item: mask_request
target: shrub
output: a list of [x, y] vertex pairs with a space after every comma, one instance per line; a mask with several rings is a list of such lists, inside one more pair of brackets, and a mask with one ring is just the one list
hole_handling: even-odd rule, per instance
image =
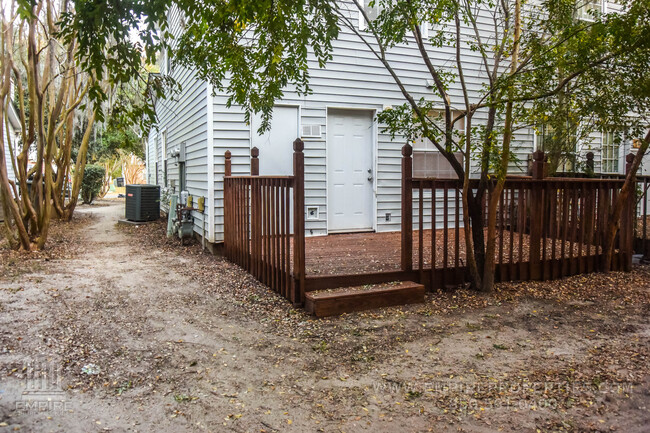
[[99, 165], [90, 164], [85, 167], [81, 188], [81, 197], [84, 204], [91, 204], [100, 191], [103, 183], [105, 172], [105, 168]]

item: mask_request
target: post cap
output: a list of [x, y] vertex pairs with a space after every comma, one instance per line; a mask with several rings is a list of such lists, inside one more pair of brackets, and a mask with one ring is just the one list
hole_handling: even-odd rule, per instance
[[225, 153], [225, 158], [227, 159], [231, 159], [231, 153], [228, 149]]
[[586, 159], [590, 161], [594, 159], [594, 153], [590, 151], [586, 155]]
[[543, 151], [539, 150], [538, 150], [533, 153], [533, 159], [536, 161], [540, 162], [544, 162], [545, 155]]
[[635, 158], [635, 154], [633, 153], [629, 153], [626, 157], [626, 162], [629, 163], [633, 163], [633, 162]]
[[302, 152], [304, 149], [304, 142], [299, 138], [297, 138], [293, 143], [293, 147], [295, 152]]
[[258, 158], [259, 156], [259, 149], [257, 147], [253, 147], [251, 150], [251, 156], [254, 158]]
[[410, 157], [412, 154], [413, 149], [411, 145], [407, 143], [402, 147], [402, 155], [405, 157]]

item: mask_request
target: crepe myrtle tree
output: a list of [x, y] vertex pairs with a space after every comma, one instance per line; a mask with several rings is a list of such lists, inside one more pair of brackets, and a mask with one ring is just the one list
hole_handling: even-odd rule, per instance
[[[377, 0], [363, 3], [357, 0], [251, 1], [238, 2], [176, 3], [186, 17], [184, 33], [178, 38], [175, 55], [178, 62], [194, 68], [218, 90], [229, 93], [228, 104], [241, 104], [248, 112], [262, 113], [262, 129], [268, 128], [274, 102], [283, 98], [287, 87], [300, 94], [309, 94], [309, 60], [312, 55], [322, 68], [332, 56], [334, 41], [341, 31], [350, 32], [363, 42], [403, 95], [404, 103], [377, 115], [382, 127], [395, 138], [428, 139], [449, 162], [459, 180], [463, 182], [463, 215], [468, 266], [473, 287], [487, 291], [493, 288], [496, 230], [496, 210], [508, 168], [515, 160], [511, 151], [512, 138], [518, 129], [538, 124], [542, 105], [549, 114], [566, 108], [568, 103], [586, 106], [598, 96], [597, 92], [575, 91], [599, 73], [623, 93], [631, 89], [616, 81], [626, 81], [621, 60], [620, 70], [610, 71], [607, 66], [618, 59], [646, 64], [648, 56], [639, 60], [647, 42], [635, 40], [636, 26], [647, 25], [635, 18], [647, 13], [647, 2], [623, 2], [622, 13], [606, 16], [593, 12], [589, 20], [577, 19], [577, 2], [570, 0], [548, 0], [535, 5], [516, 0]], [[422, 97], [408, 81], [391, 54], [401, 44], [417, 47], [418, 59], [434, 85], [430, 95]], [[487, 81], [479, 91], [470, 89], [467, 80], [469, 65], [478, 55], [480, 62], [478, 74]], [[453, 54], [441, 62], [435, 55], [443, 47], [453, 47]], [[468, 187], [472, 174], [480, 178], [477, 189]], [[430, 24], [428, 39], [421, 33], [424, 23]], [[481, 205], [488, 195], [487, 220]], [[456, 159], [456, 152], [463, 154], [463, 164]], [[359, 14], [367, 26], [359, 28]], [[614, 109], [603, 104], [603, 111]], [[483, 25], [488, 19], [489, 31]], [[473, 161], [477, 172], [472, 173]]]
[[[55, 210], [55, 197], [69, 175], [69, 156], [76, 112], [81, 111], [91, 86], [97, 85], [97, 77], [78, 70], [74, 59], [75, 43], [62, 43], [56, 36], [59, 29], [57, 23], [60, 14], [66, 10], [67, 3], [13, 1], [8, 3], [2, 2], [2, 56], [0, 60], [2, 79], [0, 94], [0, 118], [7, 123], [9, 105], [14, 105], [19, 116], [20, 124], [18, 143], [12, 142], [11, 137], [0, 132], [0, 184], [5, 212], [10, 217], [5, 220], [10, 245], [28, 250], [43, 248], [47, 238], [50, 222]], [[83, 135], [81, 150], [87, 147], [89, 132], [97, 116], [91, 113]], [[7, 167], [12, 164], [17, 181], [8, 178]], [[66, 163], [63, 170], [56, 170], [57, 162], [64, 159]], [[5, 144], [9, 149], [10, 160], [6, 160]], [[84, 173], [81, 165], [76, 173]]]
[[[17, 110], [20, 124], [19, 133], [15, 143], [0, 127], [0, 186], [5, 218], [7, 238], [12, 247], [26, 250], [41, 249], [45, 246], [51, 218], [56, 217], [70, 219], [77, 203], [85, 168], [88, 146], [95, 123], [103, 121], [106, 106], [120, 113], [125, 122], [137, 123], [146, 128], [154, 120], [154, 111], [147, 97], [138, 103], [119, 110], [119, 104], [109, 100], [109, 96], [117, 87], [142, 77], [142, 59], [153, 61], [156, 53], [158, 28], [151, 23], [164, 19], [164, 11], [155, 1], [149, 2], [147, 11], [136, 3], [122, 2], [118, 5], [111, 2], [52, 0], [37, 1], [13, 0], [0, 4], [2, 22], [0, 68], [0, 120], [8, 125], [10, 104]], [[162, 94], [162, 80], [150, 80], [145, 96]], [[143, 23], [142, 37], [145, 43], [132, 42], [128, 34]], [[72, 158], [74, 135], [81, 137], [76, 144], [76, 158]], [[8, 164], [13, 166], [16, 180], [8, 178]], [[65, 195], [69, 178], [72, 182], [70, 194]]]

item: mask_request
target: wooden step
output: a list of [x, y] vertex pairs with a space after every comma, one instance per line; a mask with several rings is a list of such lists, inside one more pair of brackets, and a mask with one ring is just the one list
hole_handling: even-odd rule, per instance
[[409, 281], [363, 286], [351, 287], [338, 289], [309, 292], [305, 295], [306, 300], [305, 305], [306, 311], [318, 317], [332, 316], [350, 312], [393, 306], [424, 302], [425, 289], [423, 285]]

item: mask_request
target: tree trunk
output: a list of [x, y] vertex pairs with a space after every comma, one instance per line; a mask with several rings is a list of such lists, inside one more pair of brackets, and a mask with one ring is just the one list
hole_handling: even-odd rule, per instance
[[485, 226], [482, 202], [484, 193], [479, 190], [473, 197], [468, 197], [468, 206], [467, 210], [471, 224], [471, 235], [473, 246], [473, 253], [476, 264], [476, 269], [477, 275], [473, 276], [472, 287], [477, 290], [482, 290], [483, 284], [482, 277], [484, 273], [485, 261], [485, 243], [484, 228]]
[[[9, 98], [12, 69], [10, 59], [3, 53], [2, 66], [2, 86], [0, 89], [0, 188], [4, 197], [4, 206], [8, 207], [12, 215], [5, 214], [5, 219], [7, 220], [12, 217], [15, 222], [17, 235], [21, 247], [26, 250], [31, 250], [31, 245], [30, 238], [26, 227], [23, 223], [23, 216], [19, 207], [13, 197], [13, 192], [9, 182], [5, 149], [5, 131], [2, 124], [5, 118], [5, 102]], [[3, 25], [2, 48], [12, 48], [11, 44], [13, 36], [12, 26], [8, 24]]]
[[[513, 118], [513, 87], [508, 87], [508, 101], [506, 105], [504, 125], [503, 140], [499, 165], [497, 168], [497, 181], [493, 188], [488, 190], [487, 241], [485, 251], [485, 264], [484, 268], [482, 290], [488, 292], [493, 290], [495, 275], [496, 253], [496, 232], [497, 210], [504, 187], [506, 179], [510, 157], [510, 145], [512, 140], [514, 119]], [[511, 74], [516, 73], [518, 64], [519, 44], [521, 33], [521, 0], [515, 1], [513, 47], [511, 65]]]
[[77, 203], [82, 181], [86, 163], [87, 153], [90, 138], [92, 134], [92, 128], [95, 118], [95, 114], [93, 111], [89, 117], [88, 122], [77, 157], [72, 184], [72, 188], [69, 201], [65, 209], [64, 219], [70, 221], [72, 216]]
[[[620, 228], [621, 218], [625, 206], [629, 205], [630, 195], [635, 190], [636, 184], [636, 174], [644, 156], [650, 144], [650, 130], [642, 141], [642, 144], [638, 151], [626, 176], [624, 184], [618, 196], [609, 219], [605, 234], [602, 268], [604, 272], [609, 272], [611, 268], [615, 238]], [[628, 223], [633, 224], [630, 230], [634, 230], [633, 228], [637, 221], [633, 220]]]
[[481, 245], [480, 249], [475, 246], [477, 243], [475, 232], [482, 233], [483, 227], [475, 225], [474, 220], [482, 221], [482, 215], [478, 214], [478, 218], [473, 218], [469, 209], [474, 209], [474, 197], [469, 186], [469, 176], [466, 176], [463, 187], [463, 217], [464, 231], [467, 265], [469, 273], [471, 288], [476, 290], [480, 288], [482, 284], [482, 269], [484, 257], [480, 252], [482, 252], [482, 236], [478, 241]]

